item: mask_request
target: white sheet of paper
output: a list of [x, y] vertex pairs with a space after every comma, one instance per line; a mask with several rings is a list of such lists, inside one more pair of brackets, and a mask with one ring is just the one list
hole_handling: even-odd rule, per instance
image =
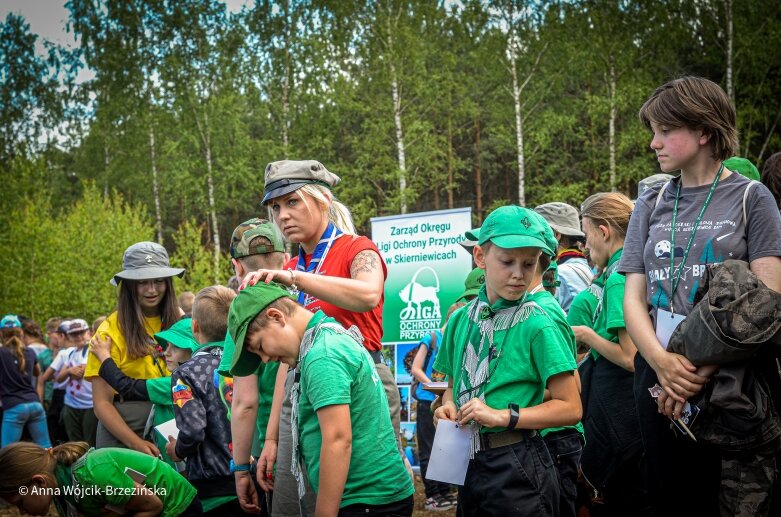
[[165, 422], [156, 426], [155, 425], [155, 430], [167, 441], [169, 436], [173, 436], [173, 438], [178, 439], [179, 430], [176, 425], [176, 419], [172, 419]]
[[671, 335], [675, 329], [686, 317], [686, 316], [678, 314], [674, 314], [668, 311], [661, 309], [657, 309], [656, 326], [656, 335], [660, 343], [665, 350], [667, 349]]
[[469, 457], [472, 435], [471, 426], [458, 427], [454, 421], [439, 420], [437, 426], [426, 475], [426, 479], [452, 484], [463, 485], [469, 463]]

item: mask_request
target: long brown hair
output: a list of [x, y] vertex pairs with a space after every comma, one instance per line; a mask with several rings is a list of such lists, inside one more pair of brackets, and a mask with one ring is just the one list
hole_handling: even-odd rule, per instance
[[[138, 300], [136, 287], [138, 282], [131, 280], [121, 280], [118, 297], [118, 319], [119, 327], [124, 337], [127, 347], [128, 354], [131, 358], [136, 359], [143, 357], [152, 353], [151, 338], [147, 333], [145, 326], [145, 318]], [[169, 277], [164, 279], [166, 284], [166, 292], [158, 307], [158, 313], [162, 321], [161, 330], [165, 330], [175, 323], [181, 318], [172, 279]]]
[[85, 442], [68, 442], [48, 450], [29, 442], [17, 442], [6, 446], [0, 452], [0, 494], [8, 494], [19, 493], [19, 488], [30, 484], [34, 475], [43, 475], [47, 477], [52, 485], [56, 484], [54, 474], [57, 463], [69, 466], [89, 451], [89, 444]]
[[18, 362], [19, 370], [24, 375], [26, 363], [24, 355], [25, 346], [22, 340], [22, 329], [18, 327], [14, 327], [12, 328], [3, 328], [1, 333], [3, 346], [9, 349], [13, 355], [17, 358]]

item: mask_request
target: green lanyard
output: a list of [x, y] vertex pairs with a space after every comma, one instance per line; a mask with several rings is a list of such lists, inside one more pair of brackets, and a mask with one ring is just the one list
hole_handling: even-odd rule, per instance
[[673, 299], [679, 284], [681, 275], [690, 251], [692, 243], [702, 218], [711, 200], [719, 181], [724, 168], [723, 162], [716, 175], [703, 205], [696, 219], [680, 264], [676, 272], [675, 263], [675, 234], [679, 200], [682, 180], [678, 184], [672, 215], [670, 263], [671, 292], [669, 296], [671, 312], [674, 315]]

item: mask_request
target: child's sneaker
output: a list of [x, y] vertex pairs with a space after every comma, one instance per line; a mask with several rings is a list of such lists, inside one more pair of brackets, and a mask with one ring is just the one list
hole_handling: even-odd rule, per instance
[[452, 503], [446, 499], [438, 495], [433, 497], [427, 498], [425, 502], [425, 511], [446, 511], [452, 507]]

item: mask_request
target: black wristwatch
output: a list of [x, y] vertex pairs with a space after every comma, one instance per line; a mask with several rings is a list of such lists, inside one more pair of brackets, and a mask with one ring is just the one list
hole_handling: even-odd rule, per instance
[[510, 413], [510, 419], [506, 430], [514, 430], [518, 422], [519, 418], [519, 406], [511, 402], [508, 406]]

